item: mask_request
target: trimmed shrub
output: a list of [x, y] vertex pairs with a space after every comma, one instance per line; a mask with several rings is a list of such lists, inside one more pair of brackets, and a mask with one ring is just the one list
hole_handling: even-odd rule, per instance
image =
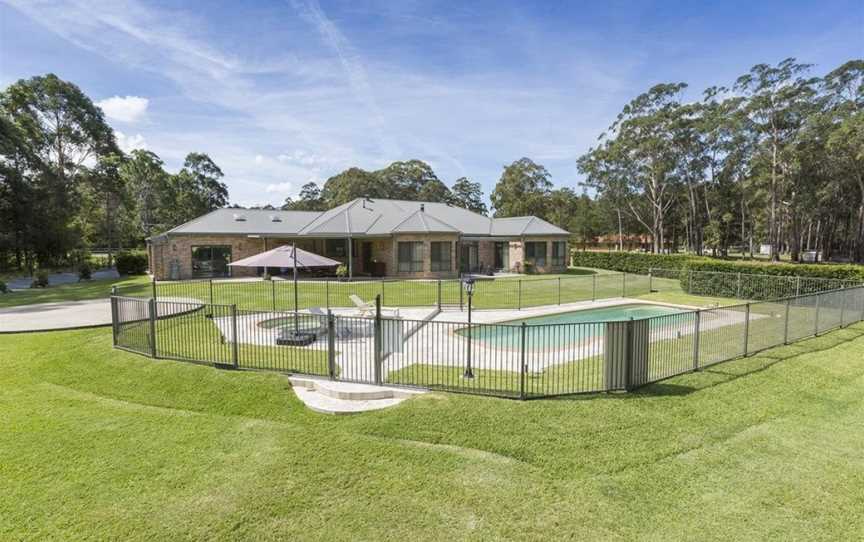
[[768, 275], [793, 276], [839, 279], [864, 280], [864, 266], [858, 265], [823, 264], [776, 263], [764, 262], [719, 260], [707, 258], [699, 258], [687, 263], [686, 268], [696, 271], [708, 271]]
[[37, 271], [31, 284], [31, 288], [44, 288], [49, 286], [49, 276], [47, 271]]
[[0, 280], [0, 294], [4, 294], [9, 293], [9, 289], [4, 281]]
[[78, 273], [79, 281], [84, 280], [90, 280], [92, 277], [92, 269], [89, 263], [85, 261], [78, 265]]
[[140, 275], [146, 272], [148, 265], [147, 255], [145, 251], [123, 251], [116, 254], [115, 259], [117, 271], [123, 275]]
[[571, 265], [581, 267], [591, 267], [631, 273], [647, 274], [650, 268], [682, 269], [688, 262], [702, 258], [683, 254], [660, 254], [629, 252], [601, 252], [573, 251], [571, 255]]

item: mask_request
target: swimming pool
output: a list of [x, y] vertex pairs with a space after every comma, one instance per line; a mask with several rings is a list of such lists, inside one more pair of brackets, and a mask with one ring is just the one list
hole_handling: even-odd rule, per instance
[[[548, 315], [508, 321], [497, 324], [475, 324], [470, 331], [471, 338], [496, 348], [518, 348], [521, 344], [521, 323], [527, 323], [526, 342], [528, 348], [562, 347], [589, 339], [603, 336], [605, 331], [604, 322], [655, 317], [683, 313], [689, 310], [664, 305], [642, 304], [624, 304]], [[469, 337], [469, 329], [463, 328], [455, 332], [464, 337]], [[572, 325], [553, 326], [549, 324], [585, 324], [580, 326]]]

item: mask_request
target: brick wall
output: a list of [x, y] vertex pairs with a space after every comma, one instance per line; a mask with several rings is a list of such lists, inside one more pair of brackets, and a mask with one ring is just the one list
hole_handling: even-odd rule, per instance
[[[151, 262], [150, 270], [158, 280], [167, 280], [171, 278], [171, 272], [172, 264], [176, 263], [179, 268], [179, 278], [184, 279], [192, 278], [192, 246], [231, 246], [231, 262], [254, 255], [264, 251], [263, 239], [251, 238], [244, 236], [172, 236], [151, 243], [151, 256], [155, 256]], [[256, 268], [231, 268], [231, 276], [256, 276]], [[273, 247], [268, 244], [268, 249]]]

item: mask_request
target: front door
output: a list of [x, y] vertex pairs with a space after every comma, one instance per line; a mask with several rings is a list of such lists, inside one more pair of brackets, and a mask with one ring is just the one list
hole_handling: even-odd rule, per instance
[[373, 244], [370, 242], [362, 242], [362, 272], [366, 274], [373, 274], [372, 264], [372, 260]]

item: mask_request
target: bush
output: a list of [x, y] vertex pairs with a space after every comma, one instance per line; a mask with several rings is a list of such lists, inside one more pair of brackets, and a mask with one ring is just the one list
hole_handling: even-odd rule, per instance
[[528, 275], [531, 275], [535, 273], [535, 267], [533, 263], [534, 262], [526, 261], [523, 265], [524, 273]]
[[116, 254], [115, 260], [118, 273], [125, 275], [140, 275], [146, 272], [148, 265], [147, 255], [145, 251], [123, 251]]
[[90, 280], [92, 277], [92, 269], [89, 263], [85, 261], [78, 265], [78, 273], [79, 281], [84, 280]]
[[733, 261], [704, 258], [699, 258], [687, 263], [686, 268], [696, 271], [706, 271], [753, 274], [782, 276], [839, 279], [864, 280], [864, 266], [858, 265], [782, 263]]
[[49, 276], [47, 271], [43, 271], [39, 270], [41, 271], [37, 271], [31, 284], [31, 288], [45, 288], [49, 286]]
[[5, 282], [1, 280], [0, 281], [0, 293], [4, 294], [9, 293], [9, 290]]
[[703, 259], [699, 257], [683, 254], [660, 254], [629, 252], [601, 252], [573, 251], [571, 255], [571, 262], [572, 266], [598, 268], [631, 273], [647, 274], [650, 268], [681, 269], [691, 261]]
[[345, 265], [339, 265], [336, 270], [336, 276], [339, 278], [344, 278], [348, 276], [348, 267]]

